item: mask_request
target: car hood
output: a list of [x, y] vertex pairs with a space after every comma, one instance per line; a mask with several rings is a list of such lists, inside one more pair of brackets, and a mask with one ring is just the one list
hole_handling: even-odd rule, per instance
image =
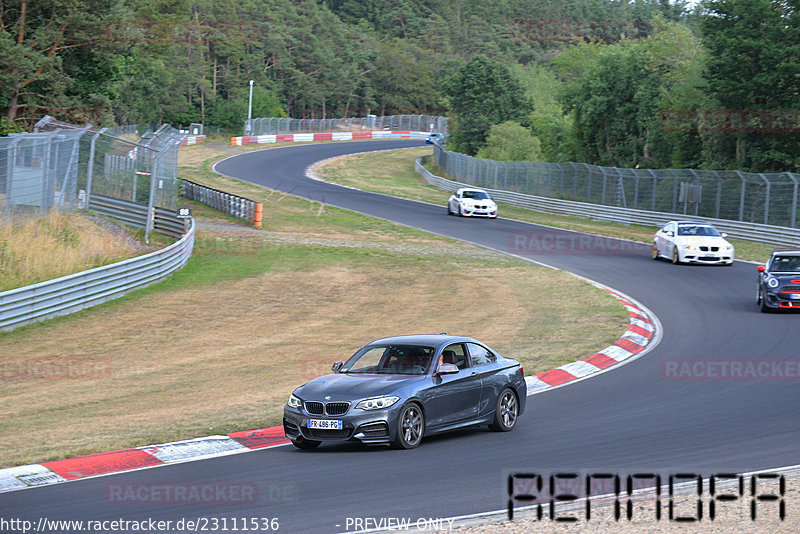
[[493, 200], [489, 199], [461, 199], [461, 202], [469, 204], [495, 204]]
[[716, 246], [721, 247], [731, 245], [725, 238], [714, 236], [678, 236], [675, 241], [680, 245], [711, 246], [710, 247]]
[[393, 393], [411, 384], [425, 380], [427, 376], [413, 375], [396, 375], [360, 374], [332, 373], [315, 379], [297, 389], [294, 394], [305, 400], [326, 400], [325, 396], [330, 396], [332, 401], [351, 401]]

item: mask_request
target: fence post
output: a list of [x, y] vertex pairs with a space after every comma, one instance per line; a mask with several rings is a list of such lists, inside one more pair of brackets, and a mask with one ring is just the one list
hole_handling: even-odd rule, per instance
[[96, 148], [96, 140], [101, 134], [107, 130], [107, 128], [103, 128], [93, 135], [90, 142], [90, 148], [88, 160], [86, 192], [86, 202], [85, 209], [89, 210], [89, 205], [91, 197], [91, 193], [93, 174], [94, 161]]
[[766, 185], [765, 205], [764, 210], [764, 223], [765, 225], [769, 224], [768, 221], [770, 203], [771, 183], [763, 174], [764, 173], [759, 173], [759, 176], [765, 181]]
[[651, 211], [655, 211], [656, 199], [656, 194], [657, 188], [658, 178], [656, 174], [652, 169], [647, 169], [653, 178], [652, 196], [651, 201]]
[[162, 153], [160, 152], [153, 156], [151, 168], [151, 180], [150, 191], [145, 229], [145, 242], [149, 245], [149, 236], [152, 231], [154, 223], [154, 215], [155, 209], [154, 205], [156, 192], [156, 182], [158, 174], [158, 161]]
[[599, 167], [603, 175], [603, 184], [602, 189], [601, 204], [605, 205], [606, 203], [607, 176], [606, 174], [605, 167], [600, 166], [602, 167]]
[[740, 201], [739, 220], [744, 222], [744, 207], [745, 199], [746, 181], [744, 175], [739, 170], [734, 171], [738, 174], [742, 181], [741, 193], [740, 197]]
[[722, 179], [717, 171], [712, 171], [717, 178], [717, 192], [716, 203], [715, 218], [720, 218], [721, 200], [721, 196], [722, 190], [721, 185]]

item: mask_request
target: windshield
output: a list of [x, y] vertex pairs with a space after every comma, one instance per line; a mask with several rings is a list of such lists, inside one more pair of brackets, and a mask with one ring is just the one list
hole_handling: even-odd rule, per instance
[[678, 226], [678, 235], [685, 236], [720, 236], [719, 232], [712, 226], [704, 225], [695, 225], [683, 224]]
[[485, 192], [481, 191], [464, 191], [462, 194], [462, 198], [481, 199], [490, 199], [489, 195]]
[[435, 351], [433, 347], [413, 345], [370, 345], [359, 350], [343, 366], [341, 372], [350, 373], [379, 374], [396, 374], [423, 375], [427, 373], [431, 365]]
[[775, 272], [800, 272], [800, 256], [783, 256], [777, 255], [773, 257], [770, 268], [770, 271]]

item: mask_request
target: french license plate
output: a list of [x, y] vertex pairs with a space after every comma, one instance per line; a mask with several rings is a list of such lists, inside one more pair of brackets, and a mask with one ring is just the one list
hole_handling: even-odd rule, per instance
[[307, 427], [314, 429], [333, 429], [340, 430], [343, 428], [341, 420], [329, 420], [309, 419], [307, 422]]
[[796, 300], [800, 300], [800, 293], [794, 293], [790, 294], [790, 299]]
[[712, 254], [706, 254], [702, 256], [705, 258], [714, 258], [717, 257]]

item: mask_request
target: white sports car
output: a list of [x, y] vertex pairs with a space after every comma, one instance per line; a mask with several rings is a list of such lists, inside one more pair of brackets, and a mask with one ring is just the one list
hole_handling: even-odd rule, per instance
[[689, 221], [671, 221], [655, 233], [653, 242], [652, 259], [666, 258], [675, 263], [692, 263], [732, 265], [734, 260], [734, 246], [726, 240], [727, 234], [720, 234], [715, 227], [709, 224]]
[[452, 215], [467, 216], [484, 216], [490, 218], [497, 218], [497, 206], [486, 191], [480, 189], [468, 188], [461, 188], [448, 198], [448, 214]]

